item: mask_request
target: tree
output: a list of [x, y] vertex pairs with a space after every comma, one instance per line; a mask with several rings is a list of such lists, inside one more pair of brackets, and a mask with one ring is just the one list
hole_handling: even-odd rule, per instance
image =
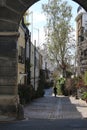
[[72, 47], [75, 47], [71, 41], [72, 41], [72, 36], [71, 38], [72, 32], [71, 34], [72, 30], [72, 27], [70, 25], [70, 21], [72, 16], [71, 13], [72, 8], [68, 4], [65, 0], [65, 2], [63, 2], [60, 0], [49, 0], [48, 4], [45, 4], [42, 6], [43, 10], [47, 17], [46, 38], [47, 42], [47, 46], [49, 54], [50, 60], [54, 62], [57, 66], [58, 69], [62, 70], [63, 74], [64, 77], [65, 70], [67, 66], [68, 62], [69, 61], [71, 56], [72, 56], [72, 52], [71, 51]]

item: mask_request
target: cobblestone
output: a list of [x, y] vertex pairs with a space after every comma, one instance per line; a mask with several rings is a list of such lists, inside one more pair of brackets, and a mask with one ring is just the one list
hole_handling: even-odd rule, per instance
[[[45, 96], [41, 98], [36, 99], [25, 107], [24, 106], [24, 111], [25, 119], [80, 119], [87, 118], [87, 103], [85, 101], [78, 99], [80, 100], [73, 98], [75, 97], [68, 97], [60, 96], [54, 97], [53, 92], [52, 94], [52, 89], [48, 90], [46, 90]], [[8, 117], [1, 115], [0, 117], [0, 121], [13, 121], [16, 119]]]
[[87, 103], [86, 105], [85, 101], [79, 100], [77, 100], [73, 97], [68, 97], [60, 96], [54, 97], [52, 93], [52, 90], [48, 90], [43, 98], [40, 98], [33, 101], [32, 103], [25, 107], [25, 117], [29, 118], [28, 119], [32, 118], [37, 119], [78, 119], [87, 118]]

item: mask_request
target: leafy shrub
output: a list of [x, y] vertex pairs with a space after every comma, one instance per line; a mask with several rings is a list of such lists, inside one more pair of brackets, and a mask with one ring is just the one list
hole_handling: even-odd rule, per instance
[[45, 82], [45, 84], [44, 88], [47, 89], [51, 87], [51, 83], [49, 79], [48, 78]]
[[60, 86], [58, 82], [56, 83], [57, 93], [58, 95], [62, 95], [61, 86], [61, 84]]
[[84, 92], [81, 97], [84, 101], [85, 100], [87, 99], [87, 92]]
[[44, 89], [40, 86], [39, 86], [36, 92], [36, 98], [43, 97], [44, 95]]
[[60, 77], [56, 78], [56, 79], [54, 87], [55, 85], [57, 88], [57, 94], [60, 95], [64, 95], [65, 85], [65, 78], [61, 78]]
[[18, 85], [18, 91], [20, 102], [21, 104], [25, 104], [29, 102], [34, 98], [35, 98], [35, 91], [32, 85], [27, 85], [29, 86], [25, 85]]

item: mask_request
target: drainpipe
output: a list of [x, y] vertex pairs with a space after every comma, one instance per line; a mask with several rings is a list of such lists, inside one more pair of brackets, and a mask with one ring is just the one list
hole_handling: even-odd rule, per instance
[[[31, 73], [30, 69], [31, 61], [31, 34], [28, 29], [29, 28], [26, 28], [25, 41], [25, 73], [29, 74], [27, 76], [26, 83], [29, 85], [31, 82]], [[29, 57], [27, 59], [26, 57], [26, 53], [27, 43], [28, 41], [29, 47], [29, 51], [28, 49], [29, 53]]]
[[31, 72], [30, 68], [31, 64], [31, 32], [29, 35], [29, 84], [31, 84]]
[[[26, 54], [27, 42], [27, 37], [25, 32], [25, 73], [27, 73], [27, 69], [26, 60]], [[25, 77], [25, 84], [27, 84], [27, 77]]]
[[35, 88], [35, 82], [36, 70], [36, 39], [34, 42], [35, 46], [34, 47], [34, 90]]

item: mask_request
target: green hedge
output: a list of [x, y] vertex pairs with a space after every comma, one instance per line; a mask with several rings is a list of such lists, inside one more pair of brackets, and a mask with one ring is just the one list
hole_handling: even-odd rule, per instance
[[29, 86], [25, 85], [18, 85], [18, 91], [20, 102], [21, 104], [25, 104], [29, 102], [33, 99], [35, 98], [35, 91], [32, 85], [27, 85]]
[[36, 92], [36, 98], [43, 97], [44, 95], [44, 89], [40, 86], [39, 86]]
[[82, 100], [87, 100], [87, 92], [84, 92], [81, 97]]
[[23, 105], [28, 103], [32, 101], [33, 99], [38, 98], [44, 96], [44, 90], [42, 85], [40, 84], [37, 90], [38, 91], [35, 91], [32, 85], [18, 85], [18, 92], [21, 105], [22, 103]]

